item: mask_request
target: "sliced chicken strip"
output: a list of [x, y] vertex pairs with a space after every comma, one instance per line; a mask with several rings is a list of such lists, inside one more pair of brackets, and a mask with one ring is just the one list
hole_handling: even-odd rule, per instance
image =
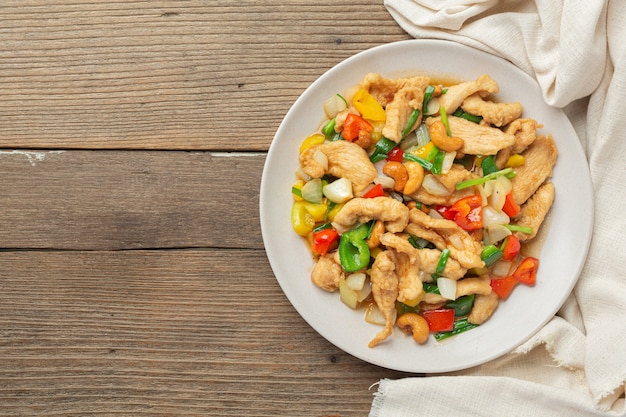
[[[448, 119], [451, 135], [463, 139], [464, 143], [459, 151], [464, 154], [481, 155], [494, 155], [502, 149], [510, 147], [515, 141], [515, 136], [504, 132], [497, 128], [475, 123], [459, 117], [449, 116]], [[431, 124], [436, 120], [440, 120], [439, 116], [426, 119], [426, 125]]]
[[399, 289], [397, 300], [403, 303], [411, 304], [416, 303], [423, 292], [423, 285], [419, 277], [418, 257], [415, 262], [411, 262], [408, 254], [401, 252], [396, 252], [396, 266], [398, 281], [398, 291]]
[[392, 334], [397, 313], [396, 312], [395, 303], [398, 296], [398, 280], [396, 272], [396, 267], [395, 256], [392, 251], [382, 251], [376, 258], [371, 271], [372, 295], [385, 320], [385, 327], [368, 343], [370, 348], [374, 347], [387, 338]]
[[492, 293], [486, 295], [480, 294], [476, 295], [472, 309], [468, 317], [468, 322], [475, 324], [481, 324], [485, 322], [493, 313], [496, 309], [499, 303], [499, 298], [496, 293], [492, 292]]
[[515, 143], [510, 147], [499, 151], [496, 158], [496, 164], [499, 168], [503, 168], [511, 155], [520, 153], [526, 149], [537, 137], [537, 129], [542, 126], [535, 121], [537, 120], [525, 118], [527, 119], [517, 119], [511, 122], [505, 129], [505, 133], [512, 134], [515, 136]]
[[555, 190], [554, 185], [550, 182], [546, 182], [533, 194], [521, 208], [520, 213], [514, 219], [514, 224], [533, 228], [533, 233], [527, 234], [519, 232], [515, 232], [515, 236], [521, 241], [526, 241], [534, 238], [539, 230], [547, 215], [553, 203], [555, 196]]
[[[428, 85], [429, 81], [428, 77], [415, 77], [407, 80], [406, 84], [395, 94], [393, 100], [386, 105], [386, 120], [385, 125], [382, 131], [383, 136], [397, 143], [404, 139], [402, 134], [408, 124], [411, 113], [416, 109], [421, 109], [423, 101], [424, 91]], [[421, 121], [421, 112], [419, 117], [410, 129], [412, 131]]]
[[327, 291], [332, 292], [338, 289], [340, 280], [345, 277], [345, 272], [335, 258], [335, 253], [331, 254], [328, 254], [319, 258], [314, 267], [311, 274], [311, 281], [318, 287]]
[[[352, 184], [354, 193], [359, 193], [369, 185], [378, 176], [378, 172], [370, 160], [366, 151], [356, 144], [348, 141], [340, 140], [341, 141], [327, 142], [310, 148], [301, 153], [299, 157], [300, 163], [305, 173], [314, 178], [319, 178], [326, 174], [330, 174], [339, 178], [346, 178], [350, 180]], [[326, 170], [314, 156], [317, 151], [322, 152], [327, 158], [329, 164]]]
[[423, 291], [423, 286], [419, 276], [419, 250], [415, 248], [404, 238], [389, 232], [381, 235], [380, 242], [388, 249], [394, 248], [396, 255], [396, 269], [399, 282], [399, 293], [398, 300], [406, 303], [417, 299]]
[[481, 75], [475, 80], [461, 83], [448, 87], [446, 93], [439, 97], [439, 105], [445, 107], [447, 113], [450, 114], [454, 112], [463, 102], [467, 97], [475, 93], [480, 92], [484, 95], [487, 95], [491, 93], [497, 93], [499, 89], [497, 82], [487, 75]]
[[520, 102], [508, 103], [503, 103], [484, 100], [480, 94], [476, 93], [469, 96], [464, 100], [461, 106], [463, 110], [471, 114], [481, 116], [486, 123], [499, 127], [507, 125], [520, 117], [523, 111], [523, 108]]
[[521, 166], [515, 168], [516, 176], [511, 180], [512, 188], [512, 195], [515, 202], [519, 205], [524, 204], [544, 182], [548, 178], [552, 176], [552, 169], [556, 162], [558, 155], [558, 151], [551, 137], [540, 136], [522, 153], [525, 163]]
[[[432, 281], [431, 274], [436, 272], [438, 262], [441, 256], [441, 251], [437, 249], [422, 249], [418, 251], [420, 270], [424, 275], [423, 281], [428, 282]], [[462, 267], [456, 259], [449, 258], [447, 262], [442, 275], [453, 280], [458, 280], [466, 274], [467, 269]]]
[[333, 226], [340, 231], [344, 231], [357, 224], [362, 224], [374, 219], [384, 221], [387, 231], [394, 232], [401, 232], [408, 225], [409, 209], [401, 202], [389, 197], [377, 197], [375, 198], [355, 198], [347, 202], [336, 215], [333, 222]]
[[482, 249], [482, 245], [471, 237], [468, 232], [463, 229], [454, 221], [445, 219], [437, 219], [432, 217], [420, 210], [416, 209], [411, 209], [409, 217], [411, 224], [415, 224], [434, 231], [445, 240], [446, 246], [450, 251], [451, 257], [457, 260], [461, 266], [468, 269], [473, 268], [479, 268], [484, 266], [484, 262], [482, 261], [480, 256]]

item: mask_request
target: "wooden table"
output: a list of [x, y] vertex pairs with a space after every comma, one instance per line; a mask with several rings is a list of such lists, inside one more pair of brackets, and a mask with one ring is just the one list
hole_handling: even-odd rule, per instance
[[406, 376], [356, 360], [327, 342], [303, 321], [279, 288], [265, 254], [259, 226], [258, 199], [261, 173], [267, 150], [280, 121], [300, 93], [321, 74], [350, 55], [377, 45], [409, 38], [390, 17], [381, 1], [223, 0], [160, 1], [2, 0], [0, 14], [0, 414], [14, 416], [59, 415], [366, 416], [379, 378]]

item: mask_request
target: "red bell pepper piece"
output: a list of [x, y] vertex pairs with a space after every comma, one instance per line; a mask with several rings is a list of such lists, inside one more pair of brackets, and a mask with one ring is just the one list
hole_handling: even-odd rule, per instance
[[424, 310], [421, 314], [427, 322], [429, 327], [429, 332], [451, 331], [454, 327], [454, 320], [455, 318], [454, 309], [436, 309], [434, 310]]
[[506, 214], [511, 218], [515, 216], [519, 213], [521, 209], [519, 205], [515, 202], [512, 196], [512, 192], [509, 192], [506, 196], [504, 206], [503, 204], [502, 211]]
[[483, 221], [482, 220], [482, 197], [479, 195], [473, 195], [460, 199], [451, 206], [449, 208], [444, 216], [445, 217], [451, 216], [454, 221], [462, 228], [467, 231], [470, 231], [482, 228]]
[[437, 205], [433, 207], [435, 208], [434, 209], [445, 218], [449, 220], [454, 220], [455, 214], [457, 214], [453, 211], [450, 211], [450, 206]]
[[385, 195], [384, 192], [383, 188], [381, 184], [376, 184], [375, 186], [370, 189], [365, 193], [361, 196], [364, 198], [373, 198], [383, 196]]
[[497, 294], [500, 299], [507, 299], [511, 293], [513, 288], [520, 282], [512, 276], [507, 276], [507, 277], [495, 279], [491, 279], [490, 284], [493, 291]]
[[337, 231], [333, 229], [324, 229], [313, 233], [313, 243], [312, 250], [313, 252], [321, 255], [325, 255], [337, 245], [339, 240], [339, 235]]
[[513, 235], [511, 235], [506, 238], [502, 247], [503, 254], [502, 259], [507, 261], [511, 261], [515, 259], [519, 252], [521, 247], [519, 239]]
[[352, 141], [358, 138], [360, 130], [365, 130], [371, 133], [374, 129], [373, 126], [363, 118], [355, 114], [349, 113], [346, 118], [343, 127], [341, 134], [344, 139], [348, 141]]
[[400, 147], [396, 146], [389, 151], [387, 158], [388, 161], [403, 162], [403, 156], [404, 152]]
[[518, 281], [526, 285], [533, 286], [536, 281], [536, 276], [539, 265], [539, 259], [532, 257], [526, 257], [517, 267], [512, 276]]

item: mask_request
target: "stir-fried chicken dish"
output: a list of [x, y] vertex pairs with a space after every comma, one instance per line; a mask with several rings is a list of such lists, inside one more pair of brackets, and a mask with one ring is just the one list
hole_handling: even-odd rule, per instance
[[368, 344], [371, 348], [386, 341], [396, 328], [411, 335], [416, 343], [425, 343], [431, 334], [439, 340], [473, 329], [488, 320], [518, 285], [534, 286], [540, 261], [525, 250], [544, 225], [555, 197], [555, 187], [550, 181], [558, 152], [552, 137], [538, 133], [542, 127], [536, 120], [523, 117], [523, 107], [519, 102], [503, 103], [494, 98], [499, 90], [498, 83], [486, 74], [474, 80], [445, 86], [426, 76], [390, 79], [377, 74], [367, 74], [357, 85], [329, 98], [323, 105], [328, 120], [301, 143], [296, 181], [293, 186], [292, 226], [306, 241], [315, 259], [310, 281], [320, 290], [338, 293], [340, 300], [350, 308], [363, 310], [367, 322], [382, 326]]

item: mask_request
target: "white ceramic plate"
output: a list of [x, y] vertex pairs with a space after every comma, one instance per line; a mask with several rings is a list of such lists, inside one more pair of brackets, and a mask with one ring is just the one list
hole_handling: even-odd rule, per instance
[[[530, 337], [555, 315], [570, 293], [577, 280], [587, 253], [592, 233], [593, 211], [593, 197], [587, 162], [577, 135], [563, 112], [544, 103], [538, 86], [534, 80], [509, 62], [483, 52], [451, 42], [434, 40], [410, 40], [388, 44], [362, 52], [340, 63], [316, 80], [295, 102], [277, 131], [268, 153], [261, 182], [260, 217], [263, 239], [270, 264], [282, 289], [299, 314], [323, 337], [346, 352], [365, 361], [384, 367], [401, 371], [433, 373], [464, 369], [490, 361], [510, 351]], [[299, 146], [324, 120], [323, 103], [328, 97], [358, 83], [367, 72], [376, 72], [389, 77], [418, 73], [446, 75], [461, 80], [471, 80], [486, 72], [500, 84], [499, 101], [520, 101], [524, 107], [524, 117], [534, 118], [545, 126], [541, 132], [552, 134], [560, 153], [553, 175], [556, 192], [555, 202], [551, 210], [551, 225], [540, 254], [541, 264], [535, 287], [517, 286], [508, 300], [500, 304], [494, 316], [478, 328], [438, 343], [431, 337], [427, 345], [418, 345], [396, 328], [392, 337], [374, 348], [368, 348], [368, 343], [381, 328], [365, 322], [363, 310], [352, 311], [340, 302], [338, 293], [328, 293], [314, 286], [309, 279], [313, 263], [305, 242], [292, 230], [290, 219], [292, 202], [291, 187], [295, 179]]]

